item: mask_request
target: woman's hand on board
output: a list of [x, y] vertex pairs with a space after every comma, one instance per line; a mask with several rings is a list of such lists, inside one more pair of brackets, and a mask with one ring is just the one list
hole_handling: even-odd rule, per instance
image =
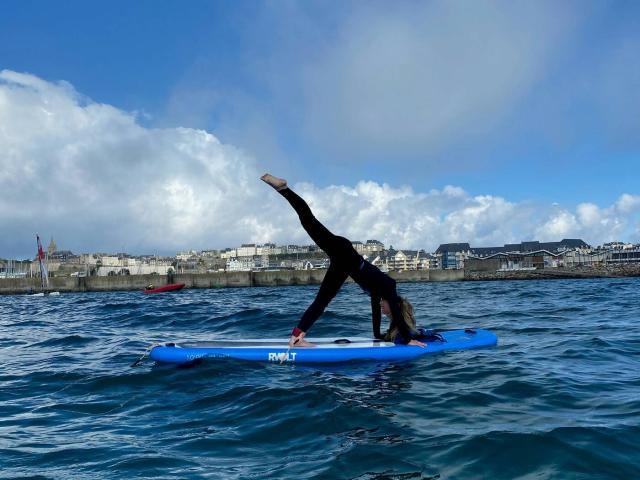
[[302, 332], [298, 335], [291, 335], [290, 339], [288, 344], [289, 348], [298, 347], [312, 347], [316, 345], [305, 340], [304, 341], [305, 332]]

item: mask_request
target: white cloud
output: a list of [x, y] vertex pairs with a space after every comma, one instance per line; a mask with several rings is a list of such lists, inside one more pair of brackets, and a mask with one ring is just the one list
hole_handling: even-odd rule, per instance
[[546, 222], [536, 231], [536, 238], [541, 238], [544, 240], [548, 240], [573, 237], [573, 232], [577, 231], [579, 225], [574, 214], [564, 210], [562, 210], [550, 216]]
[[51, 232], [60, 245], [80, 250], [90, 249], [169, 250], [189, 245], [200, 246], [229, 242], [249, 232], [236, 219], [255, 207], [255, 188], [249, 188], [258, 173], [252, 161], [235, 148], [222, 144], [212, 135], [203, 131], [188, 129], [148, 129], [140, 126], [132, 114], [82, 98], [67, 84], [46, 82], [34, 76], [4, 70], [0, 75], [0, 148], [2, 152], [0, 221], [9, 228], [20, 225], [25, 229], [19, 235], [29, 238], [37, 232]]
[[536, 231], [536, 236], [544, 240], [553, 240], [559, 237], [568, 238], [582, 237], [586, 241], [596, 244], [613, 241], [629, 241], [638, 242], [640, 238], [639, 231], [636, 227], [640, 218], [640, 196], [624, 193], [610, 207], [602, 208], [592, 203], [582, 203], [577, 206], [575, 212], [571, 212], [558, 206], [555, 210]]
[[[141, 126], [134, 115], [83, 97], [67, 83], [51, 83], [31, 75], [4, 70], [0, 75], [0, 257], [31, 255], [34, 233], [54, 237], [59, 247], [79, 252], [128, 250], [133, 253], [169, 253], [188, 248], [218, 248], [248, 242], [310, 242], [286, 201], [257, 179], [262, 172], [254, 160], [233, 146], [225, 145], [207, 131], [182, 128], [152, 129]], [[435, 249], [439, 243], [467, 241], [480, 247], [530, 239], [551, 240], [580, 236], [592, 244], [614, 239], [639, 241], [640, 195], [624, 194], [611, 206], [603, 208], [585, 202], [572, 211], [556, 206], [551, 213], [534, 204], [512, 202], [492, 195], [473, 196], [453, 185], [418, 193], [410, 187], [360, 181], [353, 186], [337, 185], [321, 188], [306, 182], [294, 186], [310, 204], [318, 218], [338, 234], [360, 240], [375, 238], [396, 247]]]
[[622, 194], [618, 200], [615, 204], [615, 209], [622, 213], [629, 213], [636, 212], [640, 211], [640, 195]]

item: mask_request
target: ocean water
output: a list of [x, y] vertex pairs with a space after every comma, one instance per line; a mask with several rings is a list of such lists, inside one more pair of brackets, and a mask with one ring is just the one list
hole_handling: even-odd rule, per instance
[[[133, 292], [64, 294], [58, 297], [0, 296], [0, 478], [105, 479], [111, 478], [330, 479], [545, 479], [640, 479], [640, 278], [610, 279], [400, 284], [400, 291], [414, 301], [419, 325], [439, 329], [472, 327], [492, 329], [500, 337], [497, 348], [447, 353], [398, 364], [354, 363], [331, 367], [210, 361], [189, 369], [158, 365], [148, 360], [134, 369], [130, 365], [152, 341], [287, 336], [318, 287], [295, 287], [192, 290], [156, 295]], [[311, 331], [314, 336], [361, 336], [370, 333], [369, 300], [355, 285], [346, 285]]]

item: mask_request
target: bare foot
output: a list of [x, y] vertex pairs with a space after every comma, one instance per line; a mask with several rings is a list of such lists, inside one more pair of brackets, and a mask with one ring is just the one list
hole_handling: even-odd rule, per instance
[[279, 191], [287, 188], [287, 180], [272, 176], [268, 172], [259, 178], [266, 183], [271, 186], [276, 190]]

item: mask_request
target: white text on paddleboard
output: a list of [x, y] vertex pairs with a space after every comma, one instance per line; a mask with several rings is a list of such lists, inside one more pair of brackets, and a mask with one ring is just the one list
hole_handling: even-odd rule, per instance
[[274, 362], [294, 362], [296, 358], [297, 352], [282, 352], [278, 353], [270, 352], [268, 354], [268, 360]]

